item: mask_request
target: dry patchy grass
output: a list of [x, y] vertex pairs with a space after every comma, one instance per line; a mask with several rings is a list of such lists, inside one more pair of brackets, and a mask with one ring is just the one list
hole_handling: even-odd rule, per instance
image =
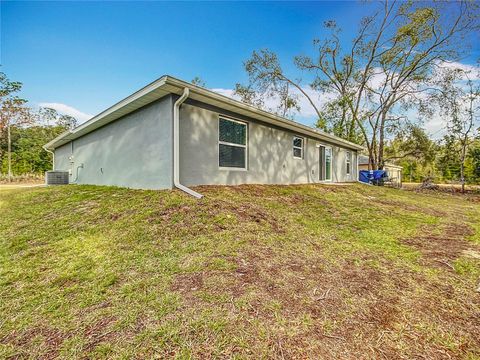
[[476, 358], [480, 356], [480, 293], [476, 292], [480, 274], [480, 203], [470, 198], [440, 194], [425, 194], [357, 185], [352, 186], [305, 185], [299, 186], [248, 186], [234, 187], [199, 187], [205, 198], [196, 200], [176, 191], [140, 191], [106, 187], [78, 186], [8, 190], [0, 195], [0, 358], [202, 358], [357, 359], [386, 358], [423, 359]]

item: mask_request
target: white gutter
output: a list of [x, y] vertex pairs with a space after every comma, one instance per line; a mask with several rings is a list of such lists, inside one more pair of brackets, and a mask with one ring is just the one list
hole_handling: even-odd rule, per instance
[[189, 95], [189, 89], [185, 86], [183, 93], [179, 99], [175, 102], [173, 112], [174, 123], [173, 132], [173, 140], [174, 144], [173, 153], [173, 164], [174, 182], [174, 186], [183, 191], [197, 198], [201, 198], [204, 196], [185, 186], [180, 183], [179, 164], [179, 152], [180, 148], [179, 143], [179, 109], [181, 104], [186, 100]]
[[339, 146], [354, 150], [362, 150], [363, 147], [332, 135], [275, 115], [233, 99], [169, 76], [165, 75], [102, 112], [70, 132], [67, 131], [51, 141], [45, 147], [53, 149], [96, 129], [129, 113], [168, 94], [181, 94], [183, 90], [187, 87], [193, 92], [189, 95], [191, 99], [229, 110], [288, 130], [312, 137], [317, 140], [326, 141]]
[[[333, 144], [342, 146], [354, 150], [364, 150], [363, 146], [351, 142], [327, 133], [310, 127], [291, 120], [286, 119], [269, 112], [220, 94], [195, 85], [190, 84], [182, 80], [177, 79], [170, 76], [166, 76], [166, 83], [171, 84], [177, 87], [190, 87], [194, 91], [194, 95], [200, 95], [209, 99], [218, 101], [236, 108], [241, 108], [248, 111], [267, 118], [269, 119], [268, 123], [288, 129], [291, 131], [296, 132], [302, 130], [318, 140], [325, 141], [329, 141]], [[255, 116], [247, 115], [248, 116], [255, 118]], [[319, 135], [322, 139], [318, 139]], [[196, 100], [203, 100], [194, 98]], [[235, 112], [239, 111], [231, 110]]]

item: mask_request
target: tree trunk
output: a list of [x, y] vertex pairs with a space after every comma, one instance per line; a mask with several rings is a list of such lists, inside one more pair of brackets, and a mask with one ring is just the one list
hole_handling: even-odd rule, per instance
[[466, 150], [466, 143], [465, 141], [462, 145], [461, 158], [460, 167], [460, 171], [461, 191], [463, 195], [465, 192], [465, 173], [464, 175], [465, 170], [465, 166]]
[[384, 138], [385, 134], [385, 129], [386, 113], [384, 112], [381, 117], [380, 132], [379, 136], [378, 159], [378, 168], [379, 170], [383, 170], [384, 166], [384, 143], [385, 139]]
[[369, 150], [369, 162], [371, 166], [371, 169], [369, 170], [376, 170], [377, 168], [377, 145], [376, 138], [375, 134], [373, 134], [371, 144]]
[[8, 182], [11, 182], [12, 180], [11, 160], [11, 131], [10, 126], [11, 125], [7, 124], [7, 135], [8, 141], [7, 139], [8, 147], [7, 145], [8, 159]]
[[372, 145], [372, 168], [373, 170], [377, 170], [378, 168], [378, 152], [377, 143], [376, 139], [375, 139]]
[[[355, 134], [355, 126], [356, 122], [353, 116], [350, 122], [348, 133], [348, 140], [354, 142], [355, 140], [354, 136]], [[344, 108], [345, 116], [346, 118], [346, 114], [347, 110], [348, 109]]]
[[374, 170], [375, 165], [374, 162], [374, 156], [372, 150], [369, 150], [369, 159], [368, 170]]
[[463, 195], [465, 192], [465, 186], [464, 169], [464, 163], [462, 162], [460, 166], [460, 170], [461, 184], [461, 191]]
[[368, 158], [369, 158], [368, 163], [368, 170], [374, 170], [374, 158], [373, 147], [368, 144], [367, 143], [367, 147], [369, 155]]

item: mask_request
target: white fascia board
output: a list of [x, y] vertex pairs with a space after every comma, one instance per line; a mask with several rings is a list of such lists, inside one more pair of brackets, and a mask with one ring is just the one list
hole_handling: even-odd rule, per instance
[[[163, 76], [141, 89], [110, 107], [74, 129], [74, 130], [63, 133], [43, 147], [52, 150], [91, 131], [95, 130], [95, 129], [119, 118], [121, 116], [112, 116], [117, 112], [145, 96], [160, 88], [165, 84], [166, 76]], [[132, 110], [127, 112], [128, 113], [135, 110], [134, 106]], [[152, 101], [157, 100], [154, 97]], [[161, 95], [157, 98], [163, 97]], [[145, 104], [141, 105], [145, 107]], [[102, 120], [108, 120], [103, 122]], [[127, 114], [123, 114], [122, 116]]]
[[180, 95], [186, 87], [190, 89], [190, 98], [212, 105], [245, 115], [288, 130], [351, 149], [356, 150], [363, 150], [364, 148], [359, 145], [329, 134], [295, 122], [225, 96], [181, 80], [168, 76], [163, 76], [112, 106], [71, 131], [65, 132], [44, 146], [47, 149], [52, 150], [68, 142], [88, 133], [133, 111], [170, 93]]

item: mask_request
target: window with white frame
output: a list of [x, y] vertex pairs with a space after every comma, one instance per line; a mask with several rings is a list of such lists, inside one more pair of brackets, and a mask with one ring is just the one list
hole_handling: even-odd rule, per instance
[[351, 162], [352, 156], [351, 152], [347, 152], [346, 155], [346, 173], [347, 175], [351, 175]]
[[239, 121], [219, 117], [219, 167], [226, 168], [231, 168], [246, 169], [247, 149], [247, 124]]
[[293, 156], [294, 158], [303, 159], [304, 153], [304, 138], [294, 136], [293, 139]]

